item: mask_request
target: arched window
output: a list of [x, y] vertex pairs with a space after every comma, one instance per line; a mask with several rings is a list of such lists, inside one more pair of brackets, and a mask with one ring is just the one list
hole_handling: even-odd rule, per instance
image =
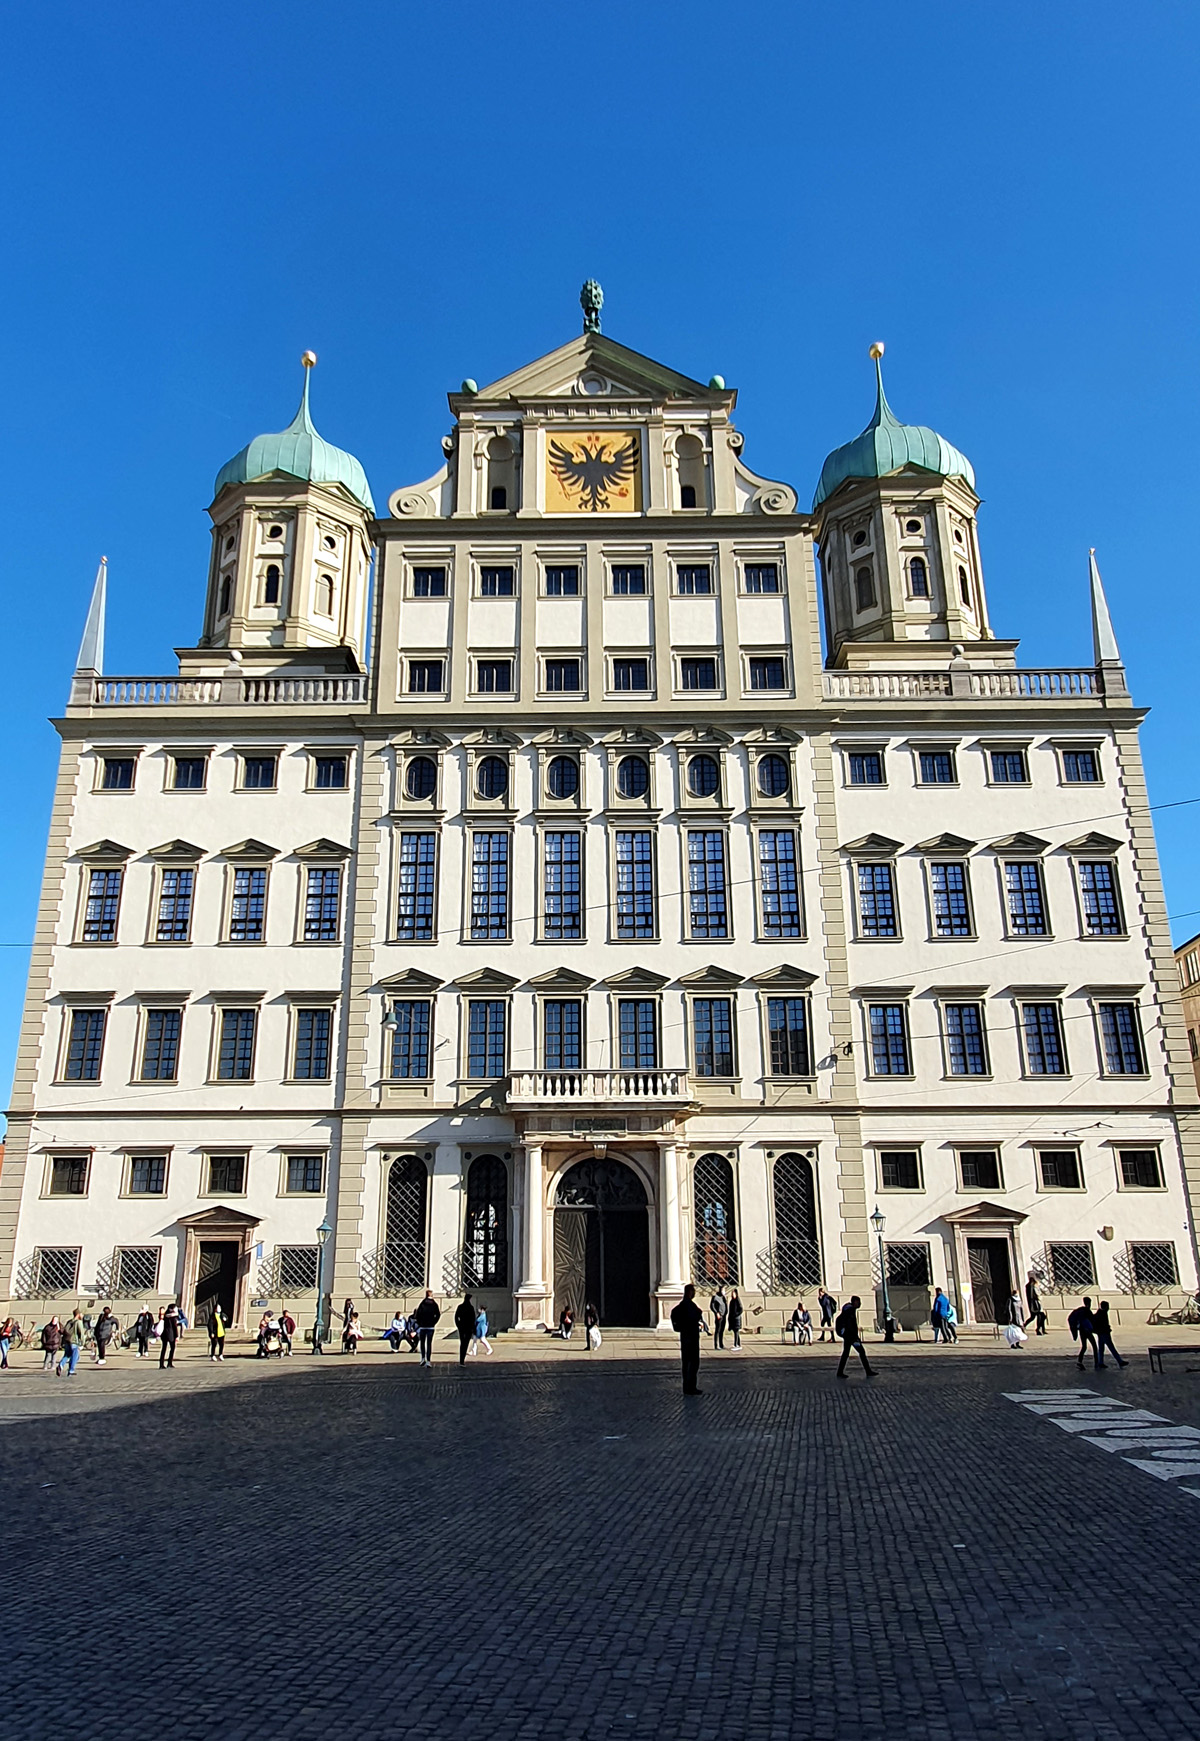
[[578, 764], [573, 757], [557, 756], [551, 759], [547, 771], [547, 786], [550, 797], [559, 800], [566, 800], [575, 796], [579, 787], [579, 769]]
[[386, 1190], [385, 1221], [385, 1243], [381, 1268], [382, 1291], [391, 1292], [426, 1285], [426, 1239], [428, 1175], [425, 1165], [416, 1155], [395, 1158], [389, 1167]]
[[487, 443], [487, 500], [491, 509], [503, 511], [516, 502], [516, 470], [514, 444], [504, 435], [497, 435]]
[[782, 1289], [818, 1285], [822, 1279], [813, 1172], [809, 1160], [802, 1154], [790, 1152], [777, 1157], [772, 1174], [775, 1233], [774, 1268], [776, 1289]]
[[909, 567], [911, 596], [921, 598], [929, 598], [928, 572], [925, 560], [919, 556], [915, 556], [911, 559]]
[[476, 774], [477, 791], [482, 798], [495, 800], [503, 797], [507, 793], [509, 777], [507, 762], [503, 758], [495, 756], [486, 756], [479, 762]]
[[410, 758], [407, 764], [405, 776], [405, 785], [406, 795], [413, 800], [424, 800], [433, 796], [437, 787], [437, 767], [434, 760], [427, 756], [415, 756]]
[[684, 509], [693, 509], [697, 506], [695, 485], [690, 484], [680, 484], [680, 506]]
[[618, 762], [617, 771], [617, 788], [620, 796], [630, 799], [644, 796], [649, 786], [649, 764], [643, 756], [627, 755]]
[[958, 572], [958, 580], [961, 599], [963, 604], [969, 607], [971, 603], [970, 585], [966, 568], [959, 565]]
[[733, 1175], [729, 1159], [718, 1153], [706, 1153], [697, 1160], [693, 1172], [693, 1211], [694, 1229], [693, 1274], [698, 1285], [707, 1286], [723, 1283], [737, 1284], [739, 1277]]
[[696, 508], [706, 500], [705, 462], [704, 445], [696, 435], [684, 433], [678, 436], [675, 445], [675, 452], [679, 485], [679, 504], [681, 508]]
[[221, 617], [228, 615], [230, 610], [232, 585], [232, 575], [226, 575], [222, 580], [220, 589], [218, 613]]
[[332, 577], [327, 575], [321, 575], [318, 579], [316, 585], [316, 609], [318, 613], [331, 618], [333, 614], [333, 605], [334, 583]]
[[860, 611], [865, 611], [876, 604], [876, 596], [872, 568], [864, 566], [858, 569], [855, 576], [856, 607]]
[[281, 574], [279, 566], [271, 563], [266, 569], [263, 594], [264, 604], [275, 604], [279, 603]]
[[491, 1154], [478, 1156], [471, 1164], [467, 1174], [466, 1215], [463, 1249], [463, 1282], [465, 1287], [505, 1287], [508, 1282], [508, 1188], [506, 1167], [499, 1157]]
[[777, 798], [786, 795], [790, 785], [790, 773], [786, 758], [774, 753], [760, 757], [757, 764], [757, 779], [760, 792], [767, 797]]

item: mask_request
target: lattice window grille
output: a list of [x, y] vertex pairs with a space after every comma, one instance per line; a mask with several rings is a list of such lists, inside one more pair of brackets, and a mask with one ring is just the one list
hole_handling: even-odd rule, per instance
[[1097, 1283], [1093, 1248], [1089, 1242], [1051, 1242], [1045, 1246], [1046, 1274], [1050, 1288], [1060, 1292], [1074, 1292]]
[[291, 1295], [316, 1289], [320, 1248], [315, 1246], [276, 1247], [273, 1255], [275, 1260], [275, 1286], [271, 1291], [283, 1295]]
[[119, 1248], [113, 1253], [113, 1278], [111, 1289], [115, 1295], [125, 1297], [157, 1289], [161, 1247]]
[[33, 1255], [30, 1278], [30, 1291], [34, 1297], [44, 1297], [52, 1294], [73, 1292], [76, 1287], [79, 1269], [80, 1253], [79, 1248], [37, 1248]]
[[1123, 1290], [1132, 1293], [1161, 1291], [1178, 1285], [1178, 1268], [1175, 1247], [1171, 1242], [1128, 1242], [1124, 1253], [1118, 1255], [1114, 1265], [1119, 1285]]
[[930, 1249], [928, 1242], [884, 1242], [889, 1286], [902, 1287], [928, 1287], [931, 1282]]
[[426, 1283], [426, 1244], [422, 1241], [391, 1241], [364, 1255], [359, 1266], [363, 1292], [369, 1296], [394, 1294], [424, 1287]]
[[709, 1152], [698, 1159], [693, 1169], [693, 1202], [694, 1224], [693, 1275], [699, 1286], [714, 1285], [718, 1282], [736, 1284], [739, 1278], [732, 1169], [726, 1156]]
[[823, 1278], [816, 1214], [814, 1177], [810, 1159], [803, 1154], [787, 1153], [776, 1159], [772, 1172], [775, 1230], [773, 1269], [774, 1291], [789, 1290], [796, 1287], [818, 1285]]

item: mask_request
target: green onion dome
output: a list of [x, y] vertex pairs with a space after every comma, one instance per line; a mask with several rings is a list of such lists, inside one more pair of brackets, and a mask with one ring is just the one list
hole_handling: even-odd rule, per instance
[[305, 372], [301, 404], [291, 424], [281, 432], [257, 436], [219, 471], [215, 482], [215, 497], [227, 484], [244, 484], [278, 473], [319, 484], [340, 484], [373, 516], [374, 506], [366, 474], [360, 462], [352, 455], [320, 438], [312, 422], [309, 407], [309, 375], [316, 358], [313, 352], [304, 353]]
[[929, 427], [905, 425], [898, 421], [888, 403], [883, 386], [880, 362], [884, 347], [880, 342], [871, 346], [877, 377], [877, 400], [874, 414], [866, 429], [854, 440], [834, 450], [824, 462], [813, 503], [814, 511], [847, 479], [881, 478], [909, 464], [942, 476], [962, 476], [974, 490], [975, 480], [973, 468], [965, 456]]

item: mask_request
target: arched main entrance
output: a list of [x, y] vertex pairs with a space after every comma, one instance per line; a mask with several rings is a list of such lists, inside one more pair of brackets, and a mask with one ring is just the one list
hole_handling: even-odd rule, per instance
[[618, 1160], [594, 1157], [576, 1163], [561, 1176], [556, 1193], [554, 1217], [555, 1318], [568, 1303], [578, 1318], [588, 1300], [596, 1305], [602, 1325], [647, 1326], [651, 1321], [649, 1242], [649, 1215], [645, 1189], [633, 1169]]

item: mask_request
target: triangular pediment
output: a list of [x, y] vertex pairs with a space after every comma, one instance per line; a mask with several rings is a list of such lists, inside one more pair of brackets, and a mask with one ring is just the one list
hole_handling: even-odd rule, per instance
[[941, 1218], [951, 1224], [994, 1223], [1010, 1225], [1016, 1225], [1028, 1218], [1027, 1214], [987, 1201], [981, 1201], [977, 1204], [947, 1213]]
[[475, 991], [493, 991], [499, 993], [510, 991], [518, 982], [516, 978], [492, 968], [485, 967], [458, 977], [452, 984], [461, 989]]
[[710, 964], [680, 977], [679, 983], [691, 989], [707, 988], [716, 989], [730, 989], [743, 984], [742, 976], [729, 970]]
[[666, 977], [641, 967], [632, 967], [608, 977], [603, 983], [612, 988], [626, 990], [652, 990], [659, 989], [666, 984]]
[[789, 964], [782, 964], [754, 976], [751, 982], [761, 987], [792, 987], [803, 989], [813, 985], [817, 975]]
[[147, 856], [159, 861], [174, 861], [194, 863], [203, 857], [203, 850], [181, 839], [176, 839], [150, 849]]
[[277, 850], [253, 838], [249, 838], [224, 849], [219, 856], [228, 860], [270, 861], [278, 855]]
[[349, 857], [351, 849], [322, 837], [303, 846], [294, 849], [294, 856], [303, 859], [334, 859], [343, 860]]
[[971, 850], [977, 843], [951, 833], [944, 833], [918, 844], [917, 850], [924, 852], [965, 853]]
[[261, 1219], [229, 1207], [218, 1205], [204, 1211], [179, 1218], [179, 1225], [196, 1230], [211, 1226], [233, 1226], [249, 1228], [259, 1226]]
[[735, 396], [723, 389], [713, 389], [600, 333], [586, 333], [488, 384], [472, 395], [452, 394], [449, 401], [454, 411], [488, 402], [567, 397], [601, 400], [615, 398], [656, 402], [685, 399], [717, 405], [731, 405]]
[[87, 860], [125, 861], [132, 855], [132, 849], [106, 838], [77, 850], [75, 856], [80, 859]]
[[595, 982], [588, 976], [567, 967], [559, 967], [529, 979], [528, 983], [540, 991], [584, 991]]
[[377, 982], [377, 988], [390, 992], [406, 991], [421, 992], [430, 992], [436, 990], [442, 983], [436, 976], [410, 967]]
[[840, 850], [845, 853], [862, 854], [882, 856], [891, 856], [900, 850], [902, 843], [876, 833], [870, 833], [857, 840], [843, 845]]
[[1115, 838], [1094, 831], [1066, 843], [1064, 849], [1072, 853], [1093, 852], [1105, 855], [1113, 853], [1120, 849], [1122, 842]]
[[998, 852], [1025, 852], [1034, 854], [1044, 852], [1050, 843], [1026, 832], [1019, 831], [1011, 835], [991, 843], [990, 850]]

